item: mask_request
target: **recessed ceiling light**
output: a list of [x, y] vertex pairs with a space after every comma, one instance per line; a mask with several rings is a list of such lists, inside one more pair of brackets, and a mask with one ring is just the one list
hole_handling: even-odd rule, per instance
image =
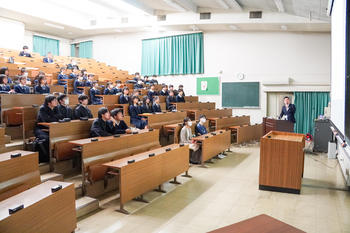
[[44, 25], [55, 28], [62, 29], [63, 31], [64, 27], [59, 25], [58, 25], [46, 22], [45, 21]]

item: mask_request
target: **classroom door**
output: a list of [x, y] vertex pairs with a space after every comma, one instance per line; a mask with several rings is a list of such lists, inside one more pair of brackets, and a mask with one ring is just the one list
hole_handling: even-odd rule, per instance
[[267, 116], [270, 117], [278, 117], [281, 112], [282, 108], [282, 107], [284, 104], [283, 100], [285, 96], [288, 96], [290, 99], [292, 104], [293, 102], [294, 104], [294, 96], [292, 92], [268, 92], [267, 95]]

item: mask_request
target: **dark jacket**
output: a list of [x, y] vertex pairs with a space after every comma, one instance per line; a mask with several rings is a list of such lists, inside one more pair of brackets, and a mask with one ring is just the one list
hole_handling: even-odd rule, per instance
[[96, 95], [100, 95], [100, 91], [97, 89], [91, 88], [89, 92], [90, 92], [90, 98], [93, 105], [97, 105], [102, 104], [102, 100], [101, 97], [96, 96]]
[[199, 122], [197, 125], [196, 123], [195, 129], [195, 133], [197, 136], [207, 134], [208, 132], [206, 128], [204, 128], [206, 127], [200, 124]]
[[126, 123], [125, 124], [125, 120], [124, 122], [123, 120], [119, 122], [119, 125], [115, 124], [113, 132], [113, 134], [125, 134], [126, 129], [128, 129], [128, 127]]
[[76, 119], [80, 119], [80, 117], [84, 117], [93, 118], [93, 116], [90, 110], [82, 105], [80, 105], [76, 107], [74, 111], [74, 115]]
[[80, 87], [84, 87], [84, 83], [83, 82], [78, 80], [79, 79], [76, 79], [73, 84], [74, 90], [73, 89], [74, 94], [81, 94], [85, 91], [84, 90], [83, 88], [78, 88]]
[[152, 107], [146, 104], [143, 104], [141, 107], [141, 112], [144, 113], [152, 113]]
[[0, 91], [4, 93], [5, 92], [9, 92], [11, 89], [9, 85], [7, 84], [1, 84], [0, 87]]
[[152, 106], [152, 111], [155, 112], [162, 112], [161, 109], [160, 105], [159, 104], [155, 104], [155, 102]]
[[92, 87], [93, 82], [89, 80], [86, 80], [85, 82], [85, 86], [90, 87]]
[[34, 89], [35, 94], [46, 94], [50, 93], [50, 87], [46, 85], [42, 86], [40, 85], [36, 85]]
[[171, 103], [175, 103], [176, 101], [176, 96], [167, 96], [166, 99], [166, 109], [168, 110], [172, 110], [170, 109]]
[[122, 93], [122, 89], [120, 88], [113, 87], [115, 88], [112, 89], [114, 94]]
[[73, 73], [70, 73], [69, 76], [70, 79], [76, 79], [77, 77], [77, 75]]
[[102, 94], [107, 95], [114, 95], [115, 94], [113, 88], [111, 89], [105, 88], [104, 91], [104, 93]]
[[176, 98], [176, 102], [185, 102], [185, 100], [184, 96], [180, 97], [182, 96], [177, 95]]
[[64, 106], [60, 104], [59, 104], [57, 108], [58, 108], [58, 111], [62, 118], [67, 118], [74, 119], [73, 114], [73, 110], [68, 106]]
[[68, 64], [67, 67], [67, 69], [73, 69], [74, 67], [79, 70], [79, 67], [76, 65]]
[[23, 51], [22, 50], [19, 54], [19, 56], [32, 57], [30, 53], [26, 53]]
[[143, 85], [141, 84], [135, 84], [134, 87], [134, 89], [142, 89], [143, 87]]
[[141, 110], [142, 109], [138, 106], [130, 105], [129, 108], [129, 114], [132, 122], [133, 119], [141, 120], [141, 116], [138, 115], [142, 113]]
[[67, 84], [67, 80], [65, 80], [70, 78], [66, 75], [64, 74], [59, 74], [57, 78], [58, 82], [58, 85], [66, 85]]
[[[42, 105], [39, 110], [37, 117], [37, 123], [44, 122], [49, 122], [47, 123], [53, 122], [57, 122], [61, 119], [63, 119], [63, 118], [59, 113], [58, 108], [56, 107], [53, 109], [49, 108], [48, 106]], [[45, 127], [38, 125], [35, 126], [38, 128], [45, 128]]]
[[282, 118], [284, 114], [285, 115], [287, 116], [287, 120], [292, 122], [295, 123], [296, 121], [294, 116], [296, 109], [295, 105], [294, 104], [290, 104], [288, 109], [288, 111], [284, 105], [282, 108], [282, 112], [281, 110], [280, 118]]
[[53, 63], [53, 59], [52, 58], [44, 57], [43, 60], [44, 63]]
[[129, 96], [127, 95], [121, 94], [119, 98], [119, 104], [129, 104], [130, 102], [131, 101]]
[[22, 86], [18, 84], [19, 85], [15, 85], [14, 87], [14, 91], [17, 93], [22, 94], [30, 94], [30, 88], [27, 86]]
[[153, 103], [153, 98], [154, 96], [158, 96], [158, 93], [156, 91], [152, 91], [150, 90], [147, 95], [148, 95], [148, 96]]
[[98, 119], [95, 119], [91, 127], [90, 132], [90, 136], [92, 137], [111, 136], [114, 132], [114, 130], [113, 125], [111, 121], [104, 121], [104, 120], [100, 118], [96, 118]]
[[162, 96], [168, 96], [169, 95], [168, 91], [165, 91], [165, 93], [162, 89], [159, 94]]

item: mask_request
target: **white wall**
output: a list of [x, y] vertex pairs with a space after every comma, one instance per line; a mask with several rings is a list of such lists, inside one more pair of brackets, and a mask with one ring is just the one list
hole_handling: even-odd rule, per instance
[[[278, 32], [204, 32], [205, 75], [198, 75], [159, 77], [160, 82], [177, 85], [184, 83], [185, 95], [195, 95], [196, 85], [196, 76], [219, 76], [222, 82], [240, 81], [236, 78], [237, 73], [243, 73], [247, 76], [244, 81], [255, 81], [264, 82], [290, 78], [292, 85], [278, 86], [267, 86], [261, 85], [260, 102], [261, 109], [234, 109], [234, 114], [250, 114], [253, 123], [261, 122], [262, 117], [266, 115], [266, 91], [297, 91], [330, 91], [330, 33], [300, 33]], [[106, 62], [111, 65], [115, 65], [120, 69], [125, 69], [132, 73], [141, 70], [141, 39], [153, 37], [158, 35], [143, 32], [144, 33], [104, 35], [91, 38], [82, 38], [78, 40], [93, 39], [93, 57], [98, 60]], [[221, 96], [200, 96], [200, 101], [215, 101], [218, 107], [221, 107]]]
[[33, 47], [33, 35], [37, 35], [59, 40], [60, 51], [60, 55], [65, 56], [70, 56], [70, 44], [71, 40], [58, 37], [40, 33], [33, 32], [25, 29], [25, 24], [21, 22], [7, 19], [0, 17], [0, 27], [3, 32], [0, 37], [0, 48], [6, 48], [20, 50], [22, 49], [23, 45], [27, 45], [31, 51]]

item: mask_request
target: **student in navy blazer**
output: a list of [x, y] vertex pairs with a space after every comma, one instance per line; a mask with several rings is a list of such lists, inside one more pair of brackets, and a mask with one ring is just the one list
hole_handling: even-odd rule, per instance
[[11, 84], [12, 83], [12, 79], [9, 77], [8, 76], [9, 74], [8, 67], [1, 67], [0, 70], [0, 74], [2, 74], [6, 75], [8, 80], [8, 84]]
[[43, 58], [43, 62], [46, 63], [53, 63], [53, 59], [52, 54], [51, 52], [48, 52], [46, 57]]
[[199, 121], [196, 125], [195, 128], [195, 132], [196, 136], [198, 136], [203, 135], [208, 133], [208, 132], [204, 125], [206, 121], [206, 116], [204, 115], [200, 115], [199, 117]]
[[161, 109], [159, 102], [160, 102], [159, 96], [155, 96], [154, 99], [152, 107], [152, 111], [156, 113], [157, 112], [162, 112]]
[[27, 85], [26, 87], [26, 77], [22, 76], [21, 76], [19, 80], [20, 82], [19, 84], [15, 85], [14, 90], [16, 93], [21, 94], [30, 94], [30, 89]]
[[94, 82], [92, 87], [89, 92], [90, 94], [90, 98], [93, 105], [98, 105], [102, 104], [102, 100], [101, 97], [96, 96], [96, 95], [100, 95], [100, 92], [98, 88], [98, 83], [96, 82]]
[[113, 92], [114, 94], [118, 94], [123, 92], [122, 85], [121, 81], [119, 80], [118, 80], [114, 83], [116, 83], [114, 87], [113, 88]]
[[76, 79], [78, 77], [77, 72], [78, 71], [76, 67], [74, 67], [71, 69], [71, 73], [69, 74], [69, 78], [72, 79]]
[[66, 72], [66, 68], [62, 67], [61, 69], [60, 67], [60, 72], [57, 78], [58, 80], [58, 85], [62, 85], [65, 86], [66, 89], [67, 85], [68, 81], [66, 81], [70, 78], [64, 73]]
[[0, 93], [5, 94], [9, 93], [10, 91], [11, 93], [11, 89], [9, 85], [8, 84], [8, 80], [6, 75], [4, 74], [0, 74]]
[[150, 90], [148, 92], [148, 94], [147, 94], [151, 101], [152, 103], [153, 101], [154, 96], [158, 96], [158, 94], [155, 90], [155, 86], [153, 85], [151, 85]]
[[35, 94], [49, 94], [50, 92], [50, 88], [47, 84], [46, 77], [44, 75], [40, 75], [38, 79], [38, 82], [39, 84], [35, 86], [34, 90]]
[[131, 100], [130, 102], [129, 91], [130, 90], [126, 87], [124, 87], [123, 90], [123, 94], [120, 95], [119, 100], [119, 104], [130, 104]]
[[106, 95], [114, 95], [114, 93], [113, 84], [111, 83], [107, 83], [107, 86], [104, 90], [103, 94]]
[[281, 113], [279, 117], [281, 120], [284, 116], [285, 118], [285, 119], [294, 123], [296, 122], [294, 115], [296, 111], [296, 109], [295, 105], [290, 103], [290, 100], [288, 96], [287, 96], [285, 97], [284, 98], [284, 104], [285, 104], [282, 108], [282, 109]]
[[176, 102], [185, 102], [185, 98], [184, 97], [183, 92], [180, 88], [178, 95], [176, 97]]
[[138, 96], [133, 96], [132, 100], [132, 104], [130, 104], [129, 108], [129, 112], [131, 124], [132, 124], [137, 128], [141, 129], [148, 128], [147, 123], [148, 125], [147, 119], [140, 116], [138, 115], [142, 113], [140, 107], [138, 106], [139, 100]]
[[29, 50], [28, 46], [23, 46], [23, 50], [19, 53], [19, 56], [32, 57], [30, 53], [29, 54]]
[[85, 85], [83, 81], [83, 78], [80, 73], [77, 78], [77, 79], [74, 80], [73, 87], [74, 88], [73, 91], [74, 94], [83, 94], [84, 90], [84, 87]]
[[144, 113], [152, 113], [152, 108], [150, 100], [148, 96], [144, 96], [143, 99], [143, 105], [141, 107], [141, 112]]

